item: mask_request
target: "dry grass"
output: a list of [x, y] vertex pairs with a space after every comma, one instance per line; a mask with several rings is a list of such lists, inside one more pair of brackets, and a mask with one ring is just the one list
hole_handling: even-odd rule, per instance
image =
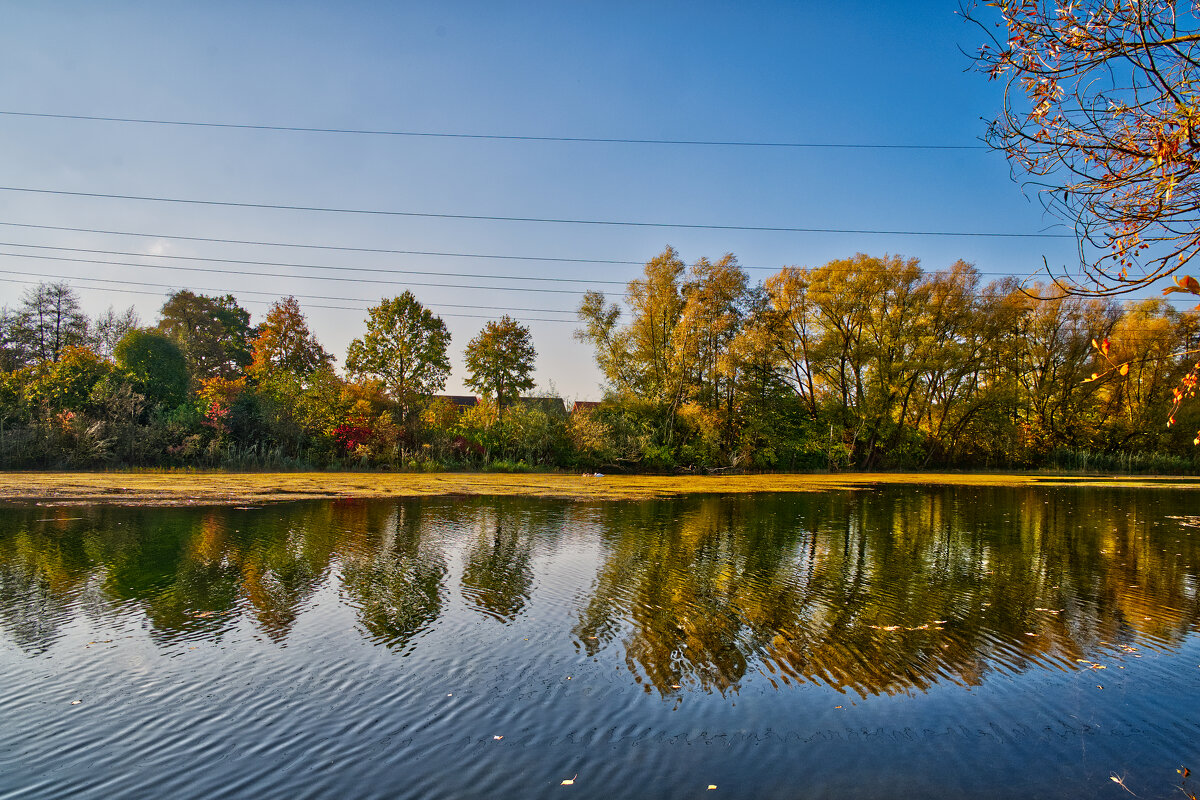
[[1111, 478], [1010, 474], [944, 474], [924, 473], [697, 476], [609, 476], [597, 478], [558, 474], [481, 474], [459, 473], [427, 474], [328, 473], [149, 473], [0, 472], [0, 500], [60, 505], [107, 503], [129, 505], [251, 504], [291, 500], [352, 498], [373, 499], [425, 496], [516, 496], [587, 500], [648, 499], [697, 494], [743, 494], [767, 492], [794, 492], [865, 488], [884, 485], [1040, 486], [1145, 487], [1200, 490], [1200, 478]]

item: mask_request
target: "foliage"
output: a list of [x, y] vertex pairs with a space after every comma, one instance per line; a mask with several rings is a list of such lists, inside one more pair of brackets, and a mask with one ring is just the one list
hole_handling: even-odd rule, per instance
[[[1197, 156], [1200, 131], [1200, 27], [1194, 13], [1169, 0], [1126, 2], [1122, 0], [994, 0], [1008, 35], [999, 39], [976, 10], [968, 12], [991, 40], [981, 48], [976, 64], [991, 77], [1006, 83], [1004, 108], [989, 130], [988, 142], [1043, 186], [1046, 207], [1075, 223], [1081, 246], [1081, 276], [1062, 281], [1073, 291], [1090, 295], [1126, 292], [1181, 269], [1200, 251], [1197, 198], [1200, 188], [1200, 160]], [[1091, 249], [1100, 251], [1094, 260], [1088, 256]]]
[[40, 284], [26, 291], [20, 307], [6, 324], [4, 333], [11, 360], [21, 365], [57, 361], [64, 348], [88, 344], [89, 320], [84, 314], [74, 291], [64, 282]]
[[188, 381], [188, 366], [182, 351], [175, 341], [164, 334], [146, 329], [135, 328], [127, 333], [117, 344], [113, 353], [117, 364], [129, 374], [133, 387], [153, 405], [174, 408], [187, 399]]
[[322, 367], [328, 367], [334, 360], [332, 355], [326, 352], [311, 331], [295, 297], [289, 296], [273, 304], [267, 314], [252, 345], [251, 361], [246, 370], [251, 377], [261, 381], [283, 373], [303, 379]]
[[366, 335], [354, 339], [349, 347], [346, 364], [351, 375], [379, 378], [390, 395], [402, 408], [406, 416], [415, 411], [419, 399], [441, 390], [445, 383], [450, 367], [447, 351], [450, 341], [450, 335], [444, 322], [419, 303], [411, 292], [407, 291], [400, 296], [385, 300], [369, 310]]
[[[859, 254], [816, 267], [792, 266], [754, 286], [731, 255], [686, 265], [668, 248], [627, 285], [627, 318], [601, 294], [587, 295], [580, 309], [584, 339], [591, 342], [609, 385], [603, 403], [577, 403], [569, 415], [558, 398], [513, 398], [528, 386], [534, 355], [527, 328], [508, 318], [488, 324], [466, 350], [472, 385], [486, 396], [471, 409], [434, 396], [449, 371], [446, 326], [408, 294], [379, 304], [350, 354], [351, 379], [337, 373], [291, 297], [276, 304], [259, 330], [253, 361], [241, 370], [232, 359], [208, 375], [194, 374], [169, 325], [128, 332], [115, 349], [115, 364], [96, 349], [79, 345], [61, 348], [57, 361], [17, 362], [0, 373], [0, 466], [12, 468], [116, 464], [159, 467], [322, 468], [424, 471], [447, 469], [562, 469], [606, 472], [685, 472], [1067, 466], [1187, 470], [1194, 460], [1189, 429], [1200, 430], [1200, 408], [1180, 407], [1177, 427], [1162, 428], [1154, 415], [1189, 385], [1189, 363], [1181, 355], [1200, 339], [1200, 314], [1175, 312], [1166, 302], [1083, 298], [1054, 285], [1035, 286], [1039, 301], [1011, 280], [982, 284], [978, 271], [962, 261], [928, 272], [913, 258]], [[175, 313], [216, 304], [233, 313], [235, 300], [173, 295]]]
[[[194, 382], [214, 377], [236, 379], [252, 360], [250, 314], [240, 307], [232, 295], [212, 297], [182, 290], [171, 295], [161, 308], [158, 329], [176, 340], [187, 358], [188, 368]], [[280, 317], [291, 313], [290, 305], [287, 310], [276, 314], [275, 328], [283, 326]]]
[[536, 355], [528, 328], [505, 314], [499, 321], [489, 321], [478, 335], [468, 343], [465, 352], [465, 363], [468, 373], [467, 386], [495, 400], [498, 418], [502, 420], [504, 407], [515, 399], [522, 390], [530, 390], [535, 386], [532, 377]]

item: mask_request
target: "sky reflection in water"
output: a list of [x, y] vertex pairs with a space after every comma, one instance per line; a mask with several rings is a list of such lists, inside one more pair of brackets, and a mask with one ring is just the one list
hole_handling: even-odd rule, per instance
[[0, 711], [0, 788], [42, 796], [235, 795], [445, 796], [692, 796], [714, 783], [727, 796], [874, 796], [905, 791], [934, 796], [1075, 796], [1111, 790], [1110, 771], [1138, 781], [1139, 796], [1169, 796], [1175, 768], [1196, 754], [1200, 648], [1196, 641], [1199, 518], [1191, 494], [1153, 490], [1008, 489], [959, 487], [605, 504], [445, 499], [381, 503], [327, 503], [247, 509], [9, 508], [0, 513]]

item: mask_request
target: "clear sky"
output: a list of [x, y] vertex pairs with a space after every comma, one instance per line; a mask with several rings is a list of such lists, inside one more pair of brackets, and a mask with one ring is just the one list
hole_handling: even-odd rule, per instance
[[[975, 145], [998, 106], [1000, 87], [968, 69], [980, 33], [957, 16], [958, 2], [504, 2], [369, 3], [255, 2], [30, 3], [0, 1], [0, 110], [248, 124], [531, 136], [876, 144]], [[1064, 232], [1011, 177], [1003, 157], [985, 150], [819, 149], [428, 138], [172, 127], [0, 115], [0, 186], [258, 203], [475, 215], [750, 226], [1021, 233]], [[461, 350], [486, 320], [505, 312], [529, 323], [538, 350], [538, 386], [577, 399], [598, 399], [600, 378], [588, 347], [571, 339], [573, 314], [583, 290], [597, 287], [616, 297], [642, 263], [672, 244], [688, 262], [733, 252], [746, 267], [814, 266], [859, 252], [915, 256], [931, 271], [963, 258], [992, 278], [1071, 261], [1071, 240], [651, 228], [323, 213], [62, 196], [0, 190], [0, 222], [137, 232], [157, 236], [120, 236], [0, 225], [0, 279], [70, 278], [91, 313], [134, 305], [145, 322], [153, 322], [169, 287], [233, 294], [260, 319], [271, 299], [295, 293], [322, 343], [342, 361], [349, 341], [363, 331], [366, 306], [408, 288], [449, 323], [455, 371], [446, 390], [462, 392]], [[156, 259], [15, 247], [15, 243], [154, 254], [496, 276], [465, 278], [175, 261], [229, 272], [211, 273], [23, 258], [20, 253], [152, 264]], [[601, 264], [315, 250], [176, 240], [164, 235], [455, 253], [628, 261], [634, 264]], [[0, 304], [17, 305], [25, 285], [0, 281]], [[580, 283], [513, 281], [512, 276], [573, 279]], [[750, 269], [756, 281], [771, 271]]]

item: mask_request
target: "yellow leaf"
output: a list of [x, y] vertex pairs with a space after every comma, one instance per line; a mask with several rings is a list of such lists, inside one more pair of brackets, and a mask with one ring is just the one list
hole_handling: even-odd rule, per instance
[[714, 790], [718, 787], [714, 784], [710, 784], [707, 786], [707, 790]]
[[1124, 364], [1119, 368], [1120, 375], [1124, 376], [1128, 375], [1129, 369], [1129, 364]]
[[560, 785], [563, 786], [569, 786], [574, 784], [577, 777], [577, 773], [572, 779], [567, 779], [562, 781]]

